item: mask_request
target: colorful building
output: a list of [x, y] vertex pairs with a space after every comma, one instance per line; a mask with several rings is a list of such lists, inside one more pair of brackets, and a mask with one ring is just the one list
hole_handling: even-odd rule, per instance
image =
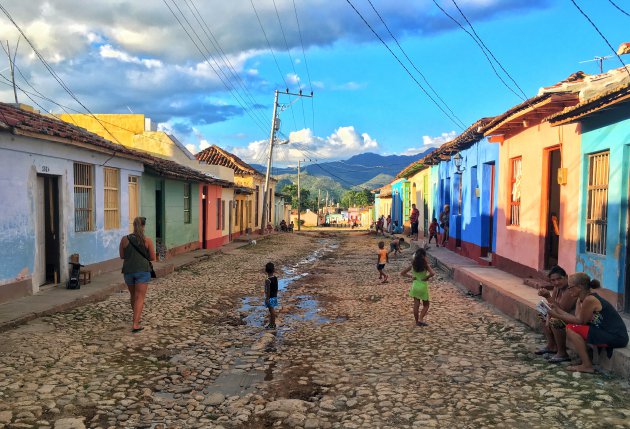
[[235, 183], [237, 187], [241, 188], [240, 197], [235, 198], [234, 205], [230, 204], [228, 214], [230, 221], [226, 223], [230, 229], [230, 236], [236, 236], [248, 231], [260, 231], [268, 223], [272, 223], [275, 215], [274, 191], [277, 181], [270, 178], [270, 186], [269, 199], [266, 220], [262, 219], [264, 195], [265, 176], [235, 155], [214, 145], [196, 154], [196, 159], [204, 164], [226, 167], [233, 170]]
[[406, 178], [398, 178], [391, 183], [392, 194], [391, 195], [391, 207], [392, 225], [403, 226], [406, 222], [408, 225], [411, 208], [411, 197], [410, 184]]
[[[541, 95], [529, 99], [495, 118], [487, 125], [484, 133], [492, 143], [499, 145], [497, 217], [496, 251], [493, 255], [493, 265], [523, 277], [545, 276], [542, 272], [558, 264], [571, 272], [576, 265], [577, 219], [577, 206], [580, 190], [579, 172], [581, 164], [579, 127], [572, 124], [554, 127], [542, 119], [577, 103], [577, 94], [561, 84], [553, 86], [550, 92], [541, 91]], [[573, 76], [564, 83], [575, 81]]]
[[118, 247], [121, 237], [129, 233], [129, 223], [135, 218], [138, 201], [137, 182], [143, 174], [145, 159], [138, 153], [112, 143], [85, 130], [35, 112], [27, 106], [17, 107], [0, 102], [0, 195], [5, 203], [0, 207], [0, 302], [36, 293], [46, 284], [64, 283], [68, 280], [70, 255], [78, 252], [81, 262], [96, 274], [118, 268], [121, 264]]
[[113, 140], [129, 148], [148, 153], [155, 157], [172, 163], [171, 169], [177, 170], [179, 165], [197, 171], [197, 175], [201, 180], [188, 181], [174, 174], [166, 175], [150, 169], [140, 182], [141, 213], [149, 220], [147, 224], [147, 233], [156, 239], [156, 246], [161, 256], [166, 257], [194, 249], [217, 247], [231, 240], [229, 227], [225, 227], [225, 206], [230, 206], [233, 199], [233, 171], [223, 167], [201, 165], [189, 151], [174, 136], [155, 129], [150, 119], [141, 114], [63, 114], [58, 117], [67, 122], [85, 128], [107, 139]]
[[[428, 234], [428, 228], [432, 218], [432, 194], [430, 191], [431, 170], [429, 165], [425, 165], [421, 160], [411, 164], [403, 170], [396, 176], [399, 178], [406, 178], [410, 185], [410, 206], [414, 203], [420, 212], [419, 221], [419, 234], [426, 237]], [[405, 227], [410, 230], [410, 222], [405, 222]]]
[[628, 226], [630, 151], [630, 79], [625, 69], [621, 68], [605, 74], [586, 78], [587, 84], [580, 92], [580, 103], [553, 116], [549, 120], [552, 126], [558, 128], [579, 126], [581, 130], [580, 161], [573, 178], [579, 187], [579, 198], [572, 202], [571, 209], [577, 212], [577, 258], [575, 270], [585, 272], [601, 281], [603, 288], [601, 292], [611, 303], [616, 303], [618, 308], [630, 312], [630, 282], [628, 245], [630, 237]]

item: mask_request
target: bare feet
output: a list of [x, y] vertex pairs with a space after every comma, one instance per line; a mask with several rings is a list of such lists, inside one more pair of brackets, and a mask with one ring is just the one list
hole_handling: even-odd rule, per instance
[[567, 371], [586, 373], [593, 373], [595, 372], [593, 367], [592, 366], [578, 365], [576, 366], [571, 366], [567, 367]]

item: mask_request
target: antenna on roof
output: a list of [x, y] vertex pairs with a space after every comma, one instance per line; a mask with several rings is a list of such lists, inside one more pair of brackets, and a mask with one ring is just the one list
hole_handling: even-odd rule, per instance
[[593, 62], [595, 61], [599, 62], [600, 74], [604, 73], [603, 72], [603, 61], [613, 57], [612, 55], [607, 55], [609, 56], [595, 56], [594, 59], [582, 61], [578, 62], [581, 63]]
[[126, 106], [130, 113], [133, 114], [134, 114], [134, 113], [130, 107], [128, 106]]

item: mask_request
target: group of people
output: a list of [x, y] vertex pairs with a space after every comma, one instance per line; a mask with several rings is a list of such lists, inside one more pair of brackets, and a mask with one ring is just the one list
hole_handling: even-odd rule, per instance
[[[551, 268], [548, 276], [552, 289], [540, 288], [538, 294], [543, 298], [547, 309], [542, 317], [543, 329], [547, 344], [534, 353], [547, 357], [550, 362], [557, 363], [571, 360], [566, 349], [568, 344], [579, 356], [580, 362], [567, 368], [571, 371], [592, 373], [594, 370], [587, 346], [603, 349], [611, 356], [613, 348], [624, 348], [629, 341], [627, 328], [616, 309], [598, 293], [601, 286], [599, 280], [591, 279], [586, 273], [576, 273], [568, 276], [565, 270], [558, 266]], [[144, 235], [146, 217], [136, 217], [133, 222], [133, 233], [125, 236], [121, 239], [119, 247], [120, 258], [124, 260], [122, 270], [130, 295], [130, 302], [133, 314], [132, 333], [137, 333], [143, 330], [141, 319], [146, 294], [153, 270], [152, 263], [156, 258], [152, 240]], [[430, 304], [428, 282], [435, 274], [430, 266], [425, 248], [419, 248], [414, 252], [411, 264], [399, 274], [413, 281], [408, 294], [414, 300], [413, 311], [416, 326], [428, 326], [425, 320]], [[270, 322], [267, 328], [275, 329], [278, 285], [274, 264], [270, 262], [264, 267], [267, 277], [265, 281], [265, 304], [270, 314]], [[390, 243], [389, 250], [385, 249], [385, 241], [379, 241], [377, 269], [382, 283], [387, 283], [388, 279], [385, 269], [391, 252], [396, 257], [401, 251], [400, 245], [405, 242], [404, 238], [397, 238]]]
[[284, 219], [280, 222], [279, 226], [279, 230], [282, 232], [293, 232], [294, 227], [294, 223], [292, 220], [289, 225]]
[[576, 273], [569, 276], [563, 268], [556, 266], [551, 269], [548, 276], [553, 289], [540, 288], [538, 294], [546, 300], [547, 313], [542, 315], [544, 332], [547, 342], [545, 346], [539, 349], [535, 353], [546, 357], [549, 362], [557, 363], [571, 360], [567, 351], [567, 344], [577, 353], [580, 360], [578, 364], [569, 366], [567, 370], [590, 373], [594, 372], [588, 346], [592, 346], [606, 351], [610, 358], [614, 348], [624, 348], [629, 340], [627, 328], [616, 309], [598, 293], [601, 286], [599, 281], [591, 278], [585, 273]]
[[[435, 239], [436, 247], [448, 245], [450, 210], [450, 206], [446, 204], [439, 216], [439, 221], [434, 217], [429, 225], [428, 233], [429, 237], [428, 243]], [[375, 223], [375, 230], [377, 237], [380, 232], [384, 237], [386, 232], [391, 234], [402, 233], [404, 228], [398, 225], [398, 221], [392, 221], [391, 215], [385, 216], [381, 215]], [[420, 213], [415, 204], [412, 204], [409, 220], [410, 219], [411, 232], [406, 236], [413, 241], [417, 241], [419, 234], [419, 217]], [[442, 237], [440, 241], [440, 229]]]

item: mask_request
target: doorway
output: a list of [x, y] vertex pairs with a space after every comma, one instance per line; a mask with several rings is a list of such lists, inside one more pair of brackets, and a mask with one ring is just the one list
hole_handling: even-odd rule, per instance
[[59, 283], [61, 279], [60, 262], [60, 242], [59, 219], [59, 181], [57, 176], [53, 176], [37, 175], [37, 238], [36, 236], [37, 256], [36, 267], [34, 274], [34, 280], [35, 286], [41, 286], [45, 284], [55, 284]]
[[545, 240], [544, 265], [544, 269], [547, 270], [558, 264], [559, 239], [560, 225], [560, 185], [558, 182], [558, 171], [561, 166], [561, 154], [560, 149], [554, 149], [548, 152], [548, 182], [547, 205], [547, 220]]
[[[495, 191], [495, 163], [487, 163], [483, 165], [481, 194], [482, 198], [482, 243], [486, 245], [482, 245], [482, 257], [487, 257], [494, 252], [493, 244], [494, 238], [494, 217], [495, 203], [494, 199]], [[487, 239], [487, 243], [483, 242]]]
[[228, 223], [228, 238], [230, 242], [232, 241], [233, 221], [233, 204], [232, 200], [228, 200], [228, 214], [229, 212], [228, 218], [229, 222]]
[[208, 186], [203, 186], [202, 191], [202, 237], [201, 235], [202, 247], [203, 249], [207, 249], [207, 216], [208, 194]]

